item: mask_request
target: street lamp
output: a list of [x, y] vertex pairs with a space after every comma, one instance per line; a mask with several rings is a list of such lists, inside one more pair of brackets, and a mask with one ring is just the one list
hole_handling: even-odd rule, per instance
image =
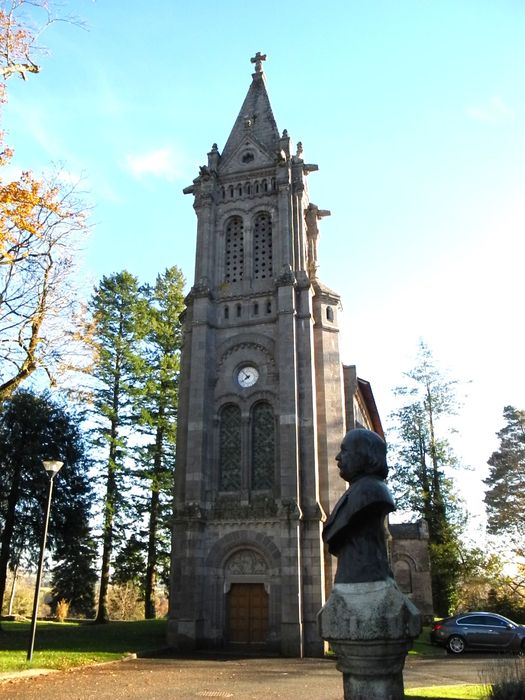
[[63, 465], [63, 461], [53, 460], [43, 460], [42, 464], [49, 477], [49, 484], [47, 498], [45, 519], [41, 542], [39, 562], [34, 597], [32, 618], [30, 634], [30, 643], [27, 655], [27, 661], [31, 661], [32, 659], [36, 629], [37, 616], [38, 612], [38, 604], [46, 543], [53, 487], [54, 478]]

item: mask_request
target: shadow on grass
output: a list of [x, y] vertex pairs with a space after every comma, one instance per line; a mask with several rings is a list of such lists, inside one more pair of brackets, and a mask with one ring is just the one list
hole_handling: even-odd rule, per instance
[[[139, 621], [121, 622], [116, 621], [105, 624], [97, 625], [90, 622], [70, 623], [39, 622], [36, 631], [37, 646], [48, 650], [91, 651], [130, 653], [165, 646], [166, 620], [143, 620]], [[3, 622], [2, 650], [24, 650], [28, 646], [30, 624], [23, 622]]]

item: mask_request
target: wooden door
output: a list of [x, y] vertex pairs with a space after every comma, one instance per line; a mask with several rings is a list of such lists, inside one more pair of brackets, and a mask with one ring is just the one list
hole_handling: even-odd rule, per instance
[[237, 583], [232, 585], [228, 595], [228, 640], [233, 643], [250, 644], [266, 643], [268, 631], [268, 597], [263, 584], [251, 584]]

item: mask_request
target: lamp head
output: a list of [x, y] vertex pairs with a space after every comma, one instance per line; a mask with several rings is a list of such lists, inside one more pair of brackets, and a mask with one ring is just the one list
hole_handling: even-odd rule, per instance
[[63, 465], [63, 462], [58, 460], [43, 460], [42, 462], [45, 470], [48, 474], [50, 478], [53, 478], [58, 472]]

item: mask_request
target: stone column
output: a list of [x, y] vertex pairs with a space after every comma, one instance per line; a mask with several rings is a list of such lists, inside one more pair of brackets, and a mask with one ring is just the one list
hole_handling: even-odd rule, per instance
[[404, 700], [403, 669], [406, 656], [414, 638], [421, 632], [421, 620], [419, 612], [413, 604], [398, 588], [394, 580], [390, 578], [382, 581], [358, 583], [335, 583], [331, 596], [318, 614], [319, 635], [329, 643], [337, 657], [337, 669], [343, 673], [344, 700]]

